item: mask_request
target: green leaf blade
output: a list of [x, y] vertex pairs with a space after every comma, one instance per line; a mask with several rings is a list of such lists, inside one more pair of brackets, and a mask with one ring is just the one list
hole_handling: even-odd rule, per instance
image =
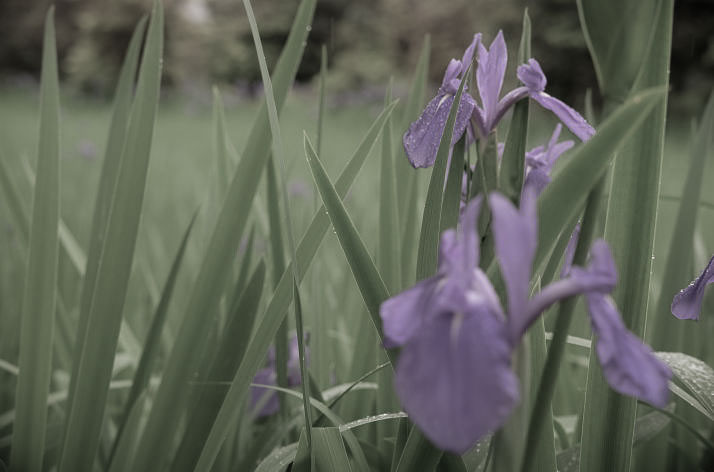
[[37, 173], [30, 230], [27, 268], [23, 296], [20, 340], [19, 371], [16, 393], [16, 419], [13, 432], [10, 468], [35, 472], [42, 470], [42, 465], [47, 417], [47, 404], [52, 364], [52, 342], [54, 327], [59, 246], [58, 226], [59, 222], [59, 190], [60, 186], [59, 165], [60, 134], [59, 129], [59, 90], [53, 6], [46, 15], [43, 45], [42, 74], [40, 93], [40, 116]]

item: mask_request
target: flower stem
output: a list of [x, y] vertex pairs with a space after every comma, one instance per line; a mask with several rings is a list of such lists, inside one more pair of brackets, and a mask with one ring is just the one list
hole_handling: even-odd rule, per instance
[[[560, 303], [553, 333], [553, 338], [550, 344], [546, 361], [531, 415], [526, 440], [526, 444], [521, 462], [521, 471], [525, 472], [530, 469], [527, 464], [527, 458], [533, 455], [537, 448], [542, 432], [547, 414], [551, 407], [551, 403], [561, 362], [565, 348], [568, 332], [576, 302], [577, 297], [571, 297]], [[598, 229], [605, 183], [608, 177], [603, 176], [590, 193], [586, 203], [581, 230], [574, 257], [573, 264], [583, 266], [586, 262], [588, 251]]]

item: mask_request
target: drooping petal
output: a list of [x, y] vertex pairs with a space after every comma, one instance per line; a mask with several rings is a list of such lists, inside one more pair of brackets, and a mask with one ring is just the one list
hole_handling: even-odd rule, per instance
[[[430, 167], [434, 164], [441, 139], [444, 132], [449, 112], [455, 97], [449, 94], [439, 94], [430, 101], [418, 119], [412, 123], [403, 138], [403, 144], [408, 158], [412, 166], [416, 168]], [[463, 134], [469, 121], [475, 105], [474, 99], [464, 92], [458, 107], [451, 144], [455, 144]]]
[[507, 61], [507, 50], [502, 31], [499, 31], [488, 50], [484, 47], [482, 43], [479, 43], [479, 61], [477, 71], [477, 82], [484, 112], [487, 118], [486, 123], [487, 129], [491, 129], [493, 118], [495, 115], [504, 78]]
[[[275, 392], [265, 388], [257, 387], [251, 387], [251, 410], [257, 410], [256, 416], [261, 417], [273, 415], [279, 410], [279, 402]], [[277, 385], [277, 380], [274, 365], [258, 370], [255, 376], [252, 383], [266, 385]]]
[[537, 244], [537, 219], [535, 198], [530, 192], [526, 191], [519, 210], [504, 196], [498, 193], [492, 193], [489, 199], [493, 220], [493, 228], [495, 248], [507, 290], [509, 318], [522, 318], [525, 314], [529, 291], [529, 284], [533, 259]]
[[595, 348], [605, 377], [612, 388], [620, 393], [638, 398], [660, 408], [667, 406], [669, 393], [668, 383], [672, 376], [670, 368], [656, 357], [648, 346], [642, 343], [640, 339], [628, 331], [621, 319], [616, 307], [608, 296], [598, 293], [592, 293], [587, 296], [588, 308], [590, 313], [593, 331], [597, 338]]
[[518, 400], [518, 382], [510, 367], [511, 352], [502, 321], [485, 309], [457, 313], [445, 312], [425, 323], [414, 338], [403, 347], [397, 364], [395, 382], [396, 390], [403, 407], [411, 419], [438, 448], [460, 454], [472, 446], [483, 436], [501, 426], [506, 420]]
[[576, 111], [558, 99], [549, 95], [544, 92], [538, 92], [536, 93], [531, 93], [531, 97], [543, 107], [553, 112], [570, 130], [574, 134], [582, 141], [588, 141], [595, 133], [594, 128]]
[[547, 82], [546, 76], [538, 62], [534, 59], [529, 59], [527, 63], [519, 66], [517, 70], [517, 75], [520, 81], [527, 87], [530, 97], [540, 104], [543, 107], [551, 111], [582, 141], [586, 141], [594, 135], [595, 131], [579, 113], [558, 99], [551, 96], [544, 92]]
[[705, 287], [714, 281], [714, 257], [712, 257], [703, 272], [688, 286], [679, 292], [674, 298], [671, 306], [671, 310], [674, 316], [681, 319], [693, 319], [698, 320], [705, 291]]
[[400, 346], [408, 342], [421, 327], [432, 309], [435, 291], [442, 277], [436, 276], [419, 282], [412, 287], [386, 300], [380, 307], [380, 315], [383, 323], [384, 341], [384, 347], [391, 348]]

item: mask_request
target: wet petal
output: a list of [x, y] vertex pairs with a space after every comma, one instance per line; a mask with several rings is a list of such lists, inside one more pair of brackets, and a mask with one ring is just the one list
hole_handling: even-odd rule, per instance
[[551, 96], [544, 92], [531, 93], [531, 97], [543, 107], [553, 112], [570, 130], [574, 134], [582, 141], [588, 141], [595, 133], [594, 128], [576, 111], [558, 99]]
[[628, 331], [621, 319], [616, 307], [608, 296], [593, 292], [587, 298], [593, 331], [597, 338], [595, 347], [604, 375], [611, 387], [619, 393], [635, 397], [661, 408], [666, 407], [668, 400], [668, 382], [672, 376], [670, 368], [656, 357], [650, 348], [644, 344], [635, 335]]
[[693, 319], [698, 320], [705, 291], [705, 287], [710, 283], [714, 282], [714, 257], [712, 257], [704, 271], [687, 287], [679, 292], [674, 298], [671, 306], [671, 310], [674, 316], [681, 319]]
[[518, 382], [510, 367], [511, 352], [502, 321], [483, 308], [460, 314], [444, 313], [431, 319], [408, 344], [403, 347], [397, 364], [395, 381], [396, 391], [405, 410], [413, 421], [435, 445], [442, 449], [461, 454], [475, 444], [478, 439], [501, 426], [506, 420], [518, 400]]
[[385, 347], [391, 348], [403, 345], [411, 339], [427, 318], [432, 307], [436, 288], [441, 280], [442, 276], [436, 276], [419, 282], [409, 289], [394, 296], [382, 303], [380, 310], [383, 326]]
[[[403, 138], [403, 144], [408, 158], [413, 167], [418, 168], [431, 167], [434, 163], [441, 138], [443, 134], [450, 109], [455, 97], [449, 94], [439, 94], [429, 102], [419, 118], [411, 124]], [[457, 113], [451, 145], [456, 143], [464, 133], [475, 105], [474, 99], [464, 92]]]
[[[537, 244], [537, 221], [535, 201], [532, 195], [522, 199], [520, 211], [507, 198], [498, 193], [491, 193], [489, 201], [492, 211], [495, 248], [508, 293], [508, 312], [511, 318], [520, 318], [524, 316], [529, 293], [529, 284], [533, 259]], [[530, 191], [523, 194], [529, 195]]]
[[488, 50], [484, 47], [482, 43], [479, 43], [479, 59], [477, 71], [477, 82], [484, 112], [487, 118], [486, 123], [487, 129], [491, 129], [493, 125], [492, 122], [495, 115], [502, 86], [507, 62], [507, 50], [502, 31], [499, 31]]

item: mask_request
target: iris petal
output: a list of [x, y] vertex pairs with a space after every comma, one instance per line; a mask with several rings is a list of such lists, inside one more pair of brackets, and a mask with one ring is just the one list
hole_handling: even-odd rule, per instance
[[[411, 124], [403, 138], [403, 145], [411, 165], [416, 168], [430, 167], [434, 164], [441, 139], [444, 132], [448, 115], [454, 99], [453, 95], [441, 93], [429, 102], [424, 110], [417, 120]], [[475, 106], [474, 99], [464, 92], [457, 111], [451, 145], [455, 144], [462, 137]]]
[[478, 309], [459, 314], [445, 313], [429, 320], [412, 340], [402, 350], [396, 371], [395, 386], [405, 411], [431, 441], [439, 448], [457, 453], [463, 453], [489, 432], [495, 430], [504, 423], [518, 400], [518, 382], [510, 367], [511, 352], [502, 320], [485, 309]]
[[674, 316], [681, 319], [693, 319], [698, 320], [705, 291], [705, 287], [710, 283], [714, 282], [714, 257], [712, 257], [704, 271], [687, 287], [679, 292], [674, 298], [671, 306], [671, 310]]
[[486, 119], [486, 125], [487, 129], [493, 128], [493, 123], [504, 78], [507, 61], [507, 50], [502, 31], [499, 31], [488, 50], [484, 47], [482, 43], [479, 43], [479, 61], [477, 71], [477, 82]]
[[385, 347], [391, 348], [403, 345], [411, 339], [420, 328], [429, 314], [433, 300], [434, 293], [442, 277], [436, 276], [419, 282], [405, 291], [386, 300], [380, 307], [380, 314], [383, 325]]
[[667, 404], [669, 395], [668, 383], [672, 376], [670, 368], [656, 357], [653, 352], [625, 327], [615, 306], [609, 297], [600, 293], [592, 293], [587, 296], [588, 308], [590, 313], [593, 331], [597, 337], [595, 348], [605, 377], [612, 388], [620, 393], [638, 398], [663, 409]]
[[508, 312], [512, 318], [521, 318], [525, 316], [529, 292], [529, 285], [533, 259], [537, 244], [537, 219], [535, 201], [530, 192], [526, 191], [519, 210], [503, 195], [496, 193], [491, 194], [489, 200], [493, 217], [493, 230], [495, 247], [508, 294]]
[[588, 141], [595, 133], [594, 128], [576, 111], [558, 99], [549, 95], [543, 91], [536, 93], [532, 93], [531, 97], [543, 107], [551, 111], [582, 141]]

